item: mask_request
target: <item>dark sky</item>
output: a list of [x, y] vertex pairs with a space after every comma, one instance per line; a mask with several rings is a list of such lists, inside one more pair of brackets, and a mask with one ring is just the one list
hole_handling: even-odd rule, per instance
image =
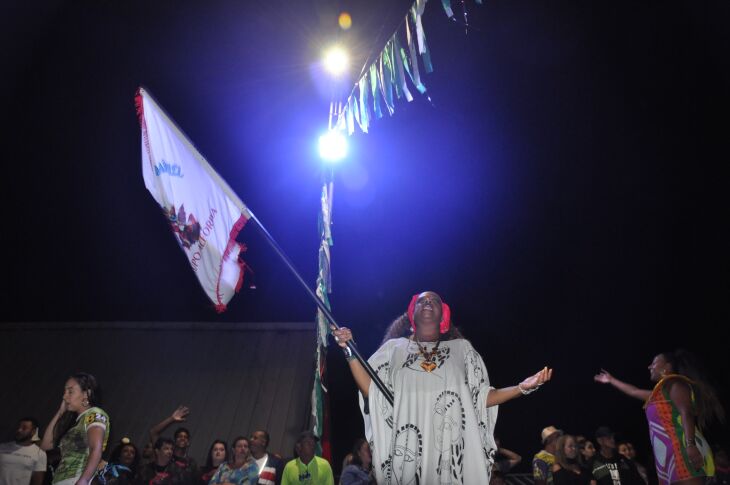
[[[428, 3], [424, 22], [435, 71], [424, 78], [430, 98], [397, 103], [394, 116], [371, 124], [371, 134], [351, 137], [351, 157], [336, 168], [332, 304], [337, 320], [352, 327], [365, 354], [374, 351], [388, 322], [404, 310], [412, 293], [433, 288], [451, 304], [454, 319], [484, 357], [496, 386], [512, 385], [544, 365], [555, 367], [555, 382], [537, 394], [502, 407], [497, 431], [505, 443], [527, 456], [537, 450], [540, 429], [549, 424], [584, 434], [607, 422], [647, 447], [641, 407], [590, 379], [603, 366], [639, 385], [649, 386], [646, 365], [660, 351], [684, 346], [702, 355], [728, 404], [728, 346], [727, 342], [729, 249], [727, 182], [729, 89], [728, 2], [487, 2], [480, 7], [467, 0], [471, 32], [448, 20], [436, 0]], [[3, 7], [4, 184], [3, 321], [313, 321], [315, 307], [252, 226], [242, 232], [258, 289], [241, 291], [223, 315], [214, 313], [141, 178], [140, 134], [132, 101], [136, 87], [144, 84], [275, 237], [313, 287], [317, 273], [317, 215], [322, 166], [315, 153], [316, 138], [326, 126], [329, 92], [316, 67], [321, 49], [338, 36], [363, 59], [404, 12], [403, 2], [231, 1], [202, 2], [53, 2]], [[336, 445], [345, 449], [359, 432], [354, 387], [337, 352], [330, 357]], [[353, 13], [353, 30], [338, 34], [335, 17], [340, 8]]]

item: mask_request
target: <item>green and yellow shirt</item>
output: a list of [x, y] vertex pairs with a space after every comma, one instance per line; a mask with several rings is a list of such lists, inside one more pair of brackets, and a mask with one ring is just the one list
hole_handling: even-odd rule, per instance
[[110, 430], [110, 420], [106, 412], [97, 407], [92, 407], [77, 416], [76, 424], [61, 438], [59, 446], [61, 454], [61, 460], [54, 474], [53, 483], [80, 476], [83, 472], [86, 466], [89, 454], [89, 446], [87, 432], [91, 427], [102, 427], [104, 431], [102, 450], [106, 448]]

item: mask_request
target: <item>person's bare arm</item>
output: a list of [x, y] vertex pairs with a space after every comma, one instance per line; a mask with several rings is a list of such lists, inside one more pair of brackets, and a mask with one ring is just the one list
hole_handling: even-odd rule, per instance
[[[371, 378], [363, 366], [358, 359], [349, 359], [349, 367], [357, 386], [364, 398], [368, 398], [369, 389], [371, 382]], [[346, 327], [341, 327], [338, 329], [333, 329], [333, 334], [338, 345], [343, 349], [347, 347], [347, 341], [352, 340], [352, 335], [351, 330]]]
[[606, 370], [602, 369], [600, 373], [594, 376], [594, 381], [604, 384], [609, 384], [628, 396], [644, 401], [645, 401], [651, 396], [651, 390], [641, 389], [635, 386], [622, 381], [614, 377]]
[[508, 459], [509, 468], [512, 468], [520, 463], [522, 459], [520, 455], [508, 449], [501, 447], [497, 448], [497, 453], [503, 456]]
[[67, 409], [65, 401], [62, 400], [61, 404], [58, 410], [44, 431], [43, 436], [39, 444], [40, 448], [45, 451], [48, 451], [54, 448], [53, 435], [56, 424], [60, 418], [66, 411]]
[[43, 471], [34, 471], [31, 475], [30, 481], [30, 485], [42, 485], [45, 477], [45, 472]]
[[102, 456], [102, 447], [105, 430], [102, 426], [92, 426], [87, 431], [87, 435], [89, 450], [89, 454], [86, 465], [83, 472], [76, 485], [88, 485], [96, 471]]
[[364, 398], [367, 398], [368, 396], [371, 379], [369, 375], [361, 363], [356, 359], [350, 359], [349, 362], [349, 367], [358, 387]]
[[513, 399], [532, 392], [552, 378], [552, 369], [545, 367], [541, 370], [524, 380], [516, 386], [499, 389], [493, 389], [489, 391], [487, 398], [486, 407], [502, 404]]
[[165, 429], [173, 423], [185, 421], [190, 411], [186, 406], [179, 406], [172, 414], [154, 426], [149, 431], [150, 439], [153, 444], [156, 441]]
[[671, 399], [679, 410], [681, 416], [687, 454], [693, 467], [698, 471], [704, 464], [704, 459], [695, 442], [696, 434], [696, 421], [691, 402], [691, 388], [685, 383], [674, 378], [669, 391]]

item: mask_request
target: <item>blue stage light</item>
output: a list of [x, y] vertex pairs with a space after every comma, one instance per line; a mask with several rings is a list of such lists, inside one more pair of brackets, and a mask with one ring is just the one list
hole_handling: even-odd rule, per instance
[[346, 156], [348, 151], [348, 145], [347, 140], [341, 132], [336, 130], [331, 130], [319, 137], [319, 154], [322, 159], [329, 162], [338, 162]]

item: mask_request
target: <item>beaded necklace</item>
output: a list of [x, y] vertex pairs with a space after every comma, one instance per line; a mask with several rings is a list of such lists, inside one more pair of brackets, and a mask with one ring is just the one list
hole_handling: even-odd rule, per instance
[[424, 361], [419, 364], [426, 372], [430, 373], [437, 368], [437, 364], [433, 360], [436, 354], [440, 344], [440, 339], [431, 351], [426, 351], [424, 347], [420, 343], [414, 336], [414, 340], [419, 348], [419, 353], [424, 357]]

